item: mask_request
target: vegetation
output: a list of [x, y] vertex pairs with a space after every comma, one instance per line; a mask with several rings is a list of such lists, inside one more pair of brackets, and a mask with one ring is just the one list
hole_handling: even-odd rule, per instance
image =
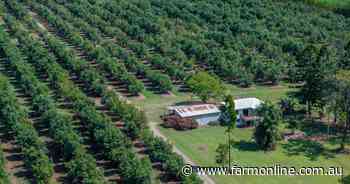
[[350, 75], [349, 71], [339, 71], [337, 74], [337, 94], [336, 99], [340, 116], [340, 125], [342, 128], [342, 136], [340, 144], [341, 144], [340, 149], [342, 152], [345, 148], [346, 140], [347, 140], [349, 136], [350, 126], [350, 109], [349, 111], [350, 103], [350, 93], [349, 89], [350, 85]]
[[228, 140], [228, 158], [229, 168], [231, 168], [231, 145], [233, 142], [231, 138], [232, 130], [236, 128], [237, 116], [234, 99], [232, 95], [228, 95], [226, 98], [225, 103], [225, 109], [228, 117], [227, 128], [226, 132], [228, 137], [227, 142]]
[[[120, 174], [125, 181], [137, 181], [137, 183], [150, 183], [150, 176], [152, 171], [149, 159], [146, 157], [140, 160], [131, 149], [131, 145], [127, 137], [134, 139], [141, 138], [149, 141], [147, 145], [151, 151], [151, 140], [156, 139], [145, 127], [147, 121], [142, 111], [138, 110], [132, 105], [125, 102], [112, 90], [108, 89], [104, 83], [105, 79], [87, 65], [85, 65], [78, 61], [75, 66], [72, 64], [73, 60], [67, 58], [67, 62], [58, 64], [55, 57], [49, 54], [49, 50], [46, 49], [41, 41], [34, 37], [16, 20], [10, 16], [6, 16], [5, 20], [14, 35], [22, 45], [22, 49], [28, 56], [30, 63], [36, 66], [36, 71], [31, 69], [32, 73], [41, 72], [49, 76], [50, 87], [57, 91], [58, 95], [73, 103], [73, 109], [87, 128], [99, 148], [103, 150], [106, 158], [111, 160], [117, 164]], [[92, 183], [103, 181], [98, 170], [94, 169], [94, 159], [89, 157], [79, 145], [79, 136], [71, 132], [69, 124], [63, 124], [64, 121], [69, 121], [69, 117], [63, 116], [49, 109], [44, 110], [43, 121], [49, 122], [52, 127], [52, 134], [62, 146], [62, 153], [66, 159], [71, 160], [66, 166], [68, 169], [68, 175], [75, 181], [81, 181]], [[94, 90], [94, 93], [103, 97], [102, 102], [109, 109], [118, 115], [125, 124], [126, 138], [121, 131], [114, 126], [109, 118], [103, 114], [99, 113], [85, 94], [80, 91], [69, 79], [67, 71], [59, 65], [64, 66], [71, 66], [70, 70], [82, 73], [77, 76], [85, 82], [86, 91]], [[178, 156], [170, 150], [164, 154], [167, 158], [159, 161], [164, 162], [164, 167], [174, 168], [178, 170], [171, 171], [168, 175], [186, 183], [200, 183], [200, 180], [194, 176], [188, 178], [181, 176], [178, 172], [184, 164], [179, 156]], [[43, 37], [43, 41], [46, 41], [53, 46], [61, 44], [55, 37], [49, 35], [38, 28], [32, 19], [18, 15], [18, 18], [24, 21]], [[25, 9], [21, 9], [21, 6], [12, 1], [8, 3], [9, 7], [23, 11], [23, 16], [28, 14]], [[63, 43], [58, 47], [53, 47], [53, 51], [58, 48], [70, 51]], [[167, 166], [165, 162], [169, 162], [169, 164], [178, 163], [178, 165]], [[67, 55], [77, 58], [73, 52]], [[73, 135], [68, 137], [63, 137], [63, 135]]]
[[[321, 144], [315, 143], [311, 141], [299, 141], [287, 142], [281, 141], [277, 143], [276, 150], [266, 152], [262, 150], [251, 140], [254, 133], [254, 129], [235, 129], [232, 134], [234, 139], [239, 141], [233, 145], [232, 153], [234, 156], [234, 162], [241, 166], [271, 166], [278, 162], [282, 166], [292, 166], [298, 168], [304, 167], [305, 165], [319, 167], [340, 166], [347, 170], [350, 168], [348, 161], [348, 155], [344, 154], [333, 154], [333, 150], [339, 147], [339, 144], [334, 144], [339, 139], [332, 139]], [[225, 127], [211, 127], [209, 128], [202, 128], [184, 132], [171, 129], [161, 129], [164, 134], [168, 136], [170, 140], [174, 142], [176, 146], [193, 160], [197, 165], [210, 166], [222, 166], [216, 163], [217, 148], [219, 144], [226, 140]], [[295, 176], [292, 181], [289, 177], [263, 176], [263, 180], [261, 176], [235, 176], [235, 178], [223, 176], [214, 176], [214, 181], [221, 184], [236, 184], [240, 183], [247, 184], [260, 184], [277, 182], [278, 183], [294, 184], [295, 182], [304, 183], [319, 183], [324, 184], [333, 183], [337, 183], [340, 177], [310, 176]]]
[[[105, 183], [103, 172], [96, 165], [96, 158], [86, 150], [81, 134], [86, 136], [94, 147], [101, 151], [103, 159], [112, 162], [123, 182], [151, 184], [154, 163], [161, 162], [161, 170], [166, 170], [164, 177], [180, 183], [202, 183], [195, 175], [186, 178], [179, 173], [185, 161], [172, 151], [172, 144], [156, 137], [147, 127], [162, 114], [153, 110], [173, 101], [189, 99], [189, 94], [178, 93], [178, 89], [189, 89], [204, 102], [214, 98], [220, 99], [226, 91], [235, 93], [227, 99], [227, 109], [230, 121], [227, 128], [228, 147], [215, 143], [215, 148], [208, 148], [209, 162], [195, 157], [206, 157], [193, 150], [179, 135], [190, 138], [183, 134], [169, 130], [169, 137], [173, 139], [201, 164], [215, 164], [213, 157], [219, 163], [224, 163], [234, 147], [238, 150], [243, 148], [268, 150], [277, 149], [268, 153], [283, 162], [292, 151], [283, 144], [294, 145], [294, 141], [278, 142], [279, 130], [289, 129], [307, 132], [310, 126], [324, 126], [324, 115], [328, 115], [328, 129], [335, 129], [335, 135], [327, 134], [329, 139], [338, 139], [333, 143], [339, 146], [339, 153], [347, 153], [350, 126], [349, 109], [349, 68], [350, 44], [349, 40], [350, 22], [348, 17], [314, 6], [309, 6], [304, 1], [246, 0], [218, 1], [206, 0], [197, 1], [135, 0], [35, 0], [0, 0], [0, 55], [5, 59], [3, 64], [19, 85], [18, 86], [30, 100], [28, 107], [48, 126], [49, 134], [57, 150], [48, 150], [45, 143], [37, 132], [37, 128], [29, 119], [28, 113], [17, 101], [15, 92], [5, 78], [0, 77], [0, 120], [4, 127], [12, 132], [23, 156], [26, 166], [37, 183], [50, 183], [55, 173], [49, 151], [57, 153], [63, 161], [67, 175], [73, 183]], [[232, 97], [254, 96], [280, 103], [281, 111], [274, 105], [267, 103], [258, 111], [261, 119], [255, 130], [244, 130], [244, 135], [235, 129], [236, 115]], [[143, 111], [128, 102], [125, 97], [143, 95], [150, 99], [138, 103], [152, 103]], [[323, 154], [323, 143], [305, 141], [303, 147], [319, 146], [319, 152]], [[346, 163], [342, 157], [334, 153], [336, 161], [321, 160], [328, 165], [337, 162]], [[136, 142], [141, 143], [145, 150], [141, 157], [134, 149]], [[198, 126], [185, 121], [173, 126], [189, 128]], [[260, 163], [265, 163], [263, 157], [245, 150]], [[171, 92], [178, 96], [161, 98], [155, 94]], [[58, 99], [71, 106], [68, 113], [60, 105]], [[222, 141], [224, 132], [215, 132], [214, 139]], [[248, 160], [240, 151], [235, 151], [235, 158]], [[209, 130], [192, 130], [187, 133], [196, 139], [196, 132]], [[280, 124], [282, 112], [289, 125]], [[83, 129], [75, 129], [75, 119]], [[241, 142], [232, 142], [231, 137], [240, 138]], [[5, 182], [7, 174], [1, 170], [2, 164], [0, 170]], [[346, 6], [327, 0], [334, 6]], [[306, 155], [300, 159], [305, 162]], [[213, 156], [217, 148], [217, 157]], [[305, 182], [314, 181], [306, 178]]]
[[[47, 155], [47, 150], [43, 141], [39, 138], [38, 134], [30, 121], [29, 121], [26, 110], [22, 106], [21, 107], [16, 99], [13, 87], [9, 83], [7, 79], [1, 76], [0, 81], [1, 100], [0, 101], [1, 107], [0, 115], [1, 119], [1, 123], [5, 125], [5, 128], [14, 132], [16, 142], [17, 142], [25, 159], [25, 163], [26, 165], [32, 173], [34, 178], [37, 183], [50, 183], [53, 171], [53, 166]], [[4, 43], [1, 39], [0, 43], [3, 45]], [[7, 51], [13, 48], [7, 47]], [[5, 49], [4, 47], [1, 49]]]
[[1, 149], [0, 154], [0, 183], [3, 184], [10, 184], [10, 182], [8, 174], [5, 168], [5, 166], [6, 162], [4, 153]]
[[219, 144], [216, 150], [214, 151], [216, 152], [215, 159], [217, 164], [226, 165], [228, 162], [229, 164], [229, 158], [228, 154], [230, 150], [228, 144]]
[[[14, 90], [7, 80], [2, 79], [1, 90], [2, 90], [1, 95], [2, 102], [0, 102], [2, 108], [1, 111], [1, 119], [7, 129], [15, 132], [15, 138], [17, 143], [18, 143], [25, 158], [25, 163], [32, 173], [37, 183], [49, 183], [53, 173], [53, 166], [47, 155], [47, 149], [43, 141], [40, 139], [38, 134], [29, 119], [26, 110], [18, 104]], [[49, 108], [50, 103], [48, 97], [47, 89], [39, 83], [33, 75], [32, 70], [24, 65], [24, 62], [18, 52], [19, 52], [13, 42], [9, 40], [2, 27], [0, 29], [0, 46], [2, 54], [4, 54], [8, 60], [10, 65], [16, 72], [16, 76], [26, 93], [34, 95], [37, 94], [33, 99], [33, 107], [39, 112], [43, 112], [45, 108]]]
[[339, 12], [342, 12], [346, 10], [350, 9], [350, 1], [348, 0], [306, 0], [306, 2], [311, 4], [319, 6], [330, 9], [337, 10], [344, 10]]
[[307, 104], [307, 110], [309, 115], [311, 115], [312, 109], [315, 106], [320, 107], [324, 107], [324, 97], [329, 90], [325, 90], [331, 85], [328, 85], [330, 81], [334, 79], [334, 75], [336, 71], [336, 64], [334, 60], [333, 53], [328, 47], [324, 46], [320, 48], [314, 45], [310, 45], [303, 51], [299, 58], [299, 64], [298, 62], [300, 79], [304, 84], [301, 89], [302, 101]]
[[210, 98], [217, 97], [221, 94], [222, 94], [224, 89], [222, 84], [221, 83], [217, 78], [212, 76], [205, 72], [199, 72], [190, 77], [187, 82], [187, 85], [192, 89], [193, 93], [200, 97], [201, 100], [205, 102], [209, 100]]
[[279, 132], [279, 125], [281, 122], [281, 115], [279, 111], [275, 106], [270, 103], [267, 102], [262, 105], [258, 110], [258, 114], [261, 119], [258, 123], [255, 129], [254, 136], [255, 141], [259, 147], [265, 150], [274, 150], [276, 149], [277, 141], [278, 140], [280, 135]]
[[[42, 89], [36, 93], [28, 92], [28, 93], [33, 99], [33, 103], [32, 105], [35, 110], [36, 106], [46, 103], [47, 108], [40, 111], [38, 111], [42, 116], [43, 121], [49, 123], [51, 132], [53, 136], [54, 140], [60, 147], [64, 153], [66, 161], [75, 162], [81, 159], [90, 159], [88, 170], [89, 173], [82, 173], [81, 168], [84, 168], [84, 165], [80, 165], [74, 174], [70, 175], [73, 179], [84, 180], [94, 183], [103, 181], [101, 172], [96, 166], [95, 161], [91, 155], [85, 154], [85, 150], [81, 144], [81, 140], [79, 135], [75, 133], [72, 124], [71, 120], [63, 114], [59, 112], [56, 108], [52, 98], [47, 94], [48, 90], [46, 86], [39, 82], [37, 78], [33, 74], [33, 69], [22, 59], [19, 51], [15, 46], [13, 48], [15, 52], [13, 52], [20, 60], [8, 60], [12, 63], [21, 62], [21, 67], [26, 69], [27, 71], [31, 71], [32, 73], [21, 73], [20, 70], [17, 70], [22, 78], [28, 77], [32, 80], [22, 84], [34, 84], [35, 81]], [[49, 182], [47, 178], [51, 176], [53, 171], [52, 166], [38, 165], [36, 169], [33, 173], [43, 170], [46, 171], [39, 181], [42, 180], [45, 183]], [[27, 150], [27, 154], [31, 155], [31, 159], [38, 157], [43, 154], [38, 151], [39, 150], [31, 149]], [[38, 162], [44, 164], [45, 159]], [[32, 167], [36, 165], [28, 163]], [[96, 172], [93, 176], [89, 174]], [[4, 36], [6, 36], [5, 32], [2, 32]], [[7, 42], [11, 42], [9, 39]], [[48, 163], [48, 158], [46, 158]], [[40, 92], [42, 91], [47, 93]]]

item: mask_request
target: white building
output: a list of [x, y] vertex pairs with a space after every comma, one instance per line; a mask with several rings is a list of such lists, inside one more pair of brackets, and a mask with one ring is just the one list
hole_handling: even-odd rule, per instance
[[[195, 121], [200, 125], [206, 125], [211, 122], [216, 122], [220, 121], [220, 118], [226, 119], [224, 114], [223, 114], [218, 106], [214, 104], [198, 104], [194, 105], [188, 105], [172, 106], [168, 107], [168, 115], [175, 115], [181, 118], [191, 118]], [[256, 119], [256, 117], [254, 114], [255, 110], [264, 102], [256, 98], [243, 98], [241, 99], [237, 99], [233, 102], [235, 102], [235, 108], [238, 114], [237, 117], [237, 126], [251, 125], [248, 123]], [[220, 104], [225, 105], [225, 102]]]
[[243, 99], [238, 99], [234, 100], [235, 104], [235, 109], [237, 112], [237, 126], [251, 125], [250, 124], [252, 120], [253, 122], [257, 118], [255, 114], [256, 109], [260, 107], [263, 102], [263, 101], [260, 100], [256, 98], [241, 98]]
[[217, 106], [213, 104], [199, 104], [195, 105], [190, 105], [172, 106], [168, 107], [168, 113], [177, 115], [178, 116], [182, 118], [191, 118], [195, 121], [200, 125], [206, 125], [211, 122], [216, 122], [220, 119], [221, 112]]

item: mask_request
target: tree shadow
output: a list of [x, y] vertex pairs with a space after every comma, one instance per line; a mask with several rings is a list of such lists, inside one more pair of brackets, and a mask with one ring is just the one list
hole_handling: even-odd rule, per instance
[[[314, 119], [314, 121], [313, 122], [305, 120], [304, 121], [304, 122], [300, 128], [300, 130], [304, 132], [308, 135], [326, 135], [328, 133], [328, 126], [322, 122], [318, 120]], [[329, 127], [330, 128], [330, 132], [333, 133], [337, 131], [333, 128], [335, 127]]]
[[[287, 92], [287, 96], [290, 97], [298, 99], [299, 101], [303, 101], [303, 97], [304, 99], [303, 93], [300, 92], [300, 90], [294, 90], [296, 91], [291, 91]], [[296, 85], [298, 86], [289, 86], [289, 88], [298, 89], [302, 88], [301, 87], [301, 86]]]
[[323, 156], [328, 159], [330, 158], [334, 158], [334, 156], [332, 152], [328, 150], [326, 150], [322, 144], [318, 142], [306, 140], [291, 140], [287, 143], [282, 145], [283, 148], [285, 153], [290, 156], [299, 155], [303, 155], [312, 161], [314, 161], [318, 160], [320, 156]]
[[260, 149], [256, 143], [255, 142], [251, 142], [243, 140], [241, 140], [241, 141], [233, 143], [232, 146], [233, 147], [241, 151], [260, 151]]
[[[342, 137], [340, 136], [333, 136], [335, 137], [330, 137], [327, 142], [328, 143], [332, 145], [339, 145], [339, 147], [342, 141]], [[350, 144], [350, 138], [346, 139], [345, 143], [348, 144]]]
[[194, 105], [200, 105], [205, 103], [203, 102], [198, 100], [195, 100], [191, 101], [183, 101], [174, 103], [175, 106], [179, 106]]

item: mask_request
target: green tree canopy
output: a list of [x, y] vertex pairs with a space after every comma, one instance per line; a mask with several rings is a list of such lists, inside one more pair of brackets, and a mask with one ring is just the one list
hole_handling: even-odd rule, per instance
[[344, 50], [344, 54], [342, 58], [341, 57], [340, 66], [341, 67], [344, 69], [350, 69], [350, 40], [349, 43], [345, 46]]
[[332, 49], [327, 46], [310, 45], [298, 56], [299, 79], [304, 82], [304, 84], [301, 89], [301, 93], [302, 101], [307, 104], [308, 114], [311, 115], [312, 107], [316, 105], [322, 108], [325, 104], [324, 98], [327, 94], [324, 94], [325, 90], [328, 86], [328, 82], [334, 75], [336, 68], [336, 63], [334, 57], [334, 53]]
[[202, 101], [206, 101], [210, 99], [209, 98], [218, 96], [223, 92], [224, 88], [224, 87], [221, 82], [218, 78], [205, 72], [198, 72], [190, 77], [187, 81], [187, 85], [190, 87], [194, 94], [198, 95]]
[[350, 124], [350, 71], [346, 70], [342, 70], [337, 72], [336, 78], [337, 90], [336, 100], [337, 106], [340, 116], [340, 122], [339, 122], [343, 128], [342, 130], [342, 134], [340, 150], [344, 150], [345, 148], [346, 140], [347, 140], [349, 136]]
[[258, 110], [258, 114], [261, 118], [255, 130], [254, 135], [255, 140], [259, 147], [260, 147], [265, 150], [274, 150], [279, 136], [279, 131], [278, 127], [280, 122], [281, 122], [281, 113], [277, 107], [268, 101], [267, 103], [263, 104]]
[[216, 154], [215, 157], [216, 163], [224, 165], [228, 162], [228, 159], [229, 161], [228, 156], [229, 148], [227, 144], [219, 144], [216, 150]]

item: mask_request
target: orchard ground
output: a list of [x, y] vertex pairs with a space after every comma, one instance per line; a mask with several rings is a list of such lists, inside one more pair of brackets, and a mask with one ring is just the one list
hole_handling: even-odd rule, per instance
[[[346, 175], [350, 175], [350, 155], [336, 154], [332, 151], [338, 147], [337, 140], [331, 140], [322, 144], [308, 141], [297, 141], [285, 142], [283, 141], [279, 143], [276, 151], [268, 152], [259, 151], [252, 140], [253, 129], [247, 128], [245, 129], [235, 129], [233, 133], [235, 142], [232, 150], [233, 160], [237, 163], [244, 166], [271, 166], [274, 164], [280, 164], [281, 166], [308, 167], [314, 166], [317, 167], [343, 167]], [[159, 126], [161, 122], [159, 116], [163, 114], [167, 106], [179, 102], [191, 100], [199, 100], [188, 93], [175, 93], [174, 95], [159, 97], [158, 95], [146, 94], [146, 100], [133, 99], [133, 102], [140, 107], [145, 110], [148, 117], [151, 123], [159, 128], [163, 135], [167, 136], [172, 143], [197, 164], [204, 166], [216, 166], [215, 161], [215, 150], [219, 143], [226, 143], [225, 128], [220, 126], [204, 128], [200, 128], [188, 131], [178, 131], [171, 129], [166, 129]], [[213, 179], [219, 184], [263, 184], [267, 183], [272, 184], [288, 183], [311, 184], [315, 183], [320, 184], [339, 183], [341, 177], [319, 176], [305, 176], [301, 177], [283, 176], [274, 177], [270, 176], [214, 176]], [[256, 97], [266, 101], [268, 100], [277, 103], [279, 99], [297, 90], [286, 83], [281, 85], [272, 87], [266, 86], [255, 86], [245, 89], [229, 85], [228, 88], [235, 97]]]

